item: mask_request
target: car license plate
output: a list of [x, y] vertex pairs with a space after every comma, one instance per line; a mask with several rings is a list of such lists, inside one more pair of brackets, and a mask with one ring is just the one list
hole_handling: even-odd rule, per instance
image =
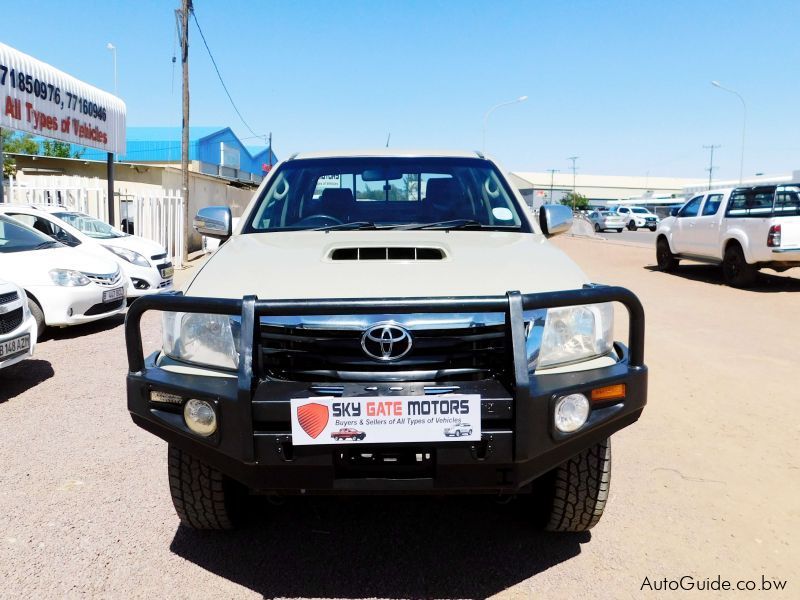
[[292, 445], [332, 445], [361, 443], [368, 444], [467, 441], [477, 441], [481, 440], [480, 396], [475, 394], [448, 394], [444, 395], [347, 397], [324, 397], [291, 399], [291, 413]]
[[114, 288], [115, 289], [107, 290], [103, 291], [102, 302], [105, 303], [114, 301], [124, 297], [124, 287]]
[[161, 277], [164, 279], [169, 279], [173, 277], [174, 273], [174, 267], [171, 265], [163, 267], [160, 270]]
[[30, 334], [25, 334], [25, 335], [0, 343], [0, 359], [2, 359], [21, 353], [28, 350], [30, 346]]

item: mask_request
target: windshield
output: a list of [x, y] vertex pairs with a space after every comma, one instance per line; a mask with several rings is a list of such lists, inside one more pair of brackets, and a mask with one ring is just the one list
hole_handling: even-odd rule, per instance
[[0, 253], [6, 253], [27, 251], [52, 247], [62, 246], [62, 244], [39, 232], [16, 221], [0, 215]]
[[511, 192], [500, 175], [489, 161], [475, 158], [426, 158], [377, 157], [359, 158], [302, 159], [290, 161], [282, 165], [260, 197], [244, 232], [315, 229], [432, 228], [450, 229], [455, 228], [530, 231], [526, 221], [521, 218]]
[[108, 224], [104, 222], [85, 214], [77, 212], [59, 212], [53, 214], [88, 236], [97, 239], [111, 239], [125, 236], [126, 234], [112, 227]]

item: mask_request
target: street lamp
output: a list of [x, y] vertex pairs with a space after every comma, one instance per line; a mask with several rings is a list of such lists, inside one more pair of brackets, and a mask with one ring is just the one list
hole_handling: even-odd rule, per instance
[[483, 139], [482, 150], [485, 154], [486, 146], [486, 132], [489, 116], [497, 109], [506, 106], [526, 101], [529, 97], [526, 95], [517, 98], [513, 100], [500, 103], [494, 106], [487, 111], [484, 117], [483, 126]]
[[742, 183], [745, 142], [746, 123], [747, 115], [747, 107], [745, 101], [741, 95], [737, 92], [720, 84], [718, 81], [715, 80], [710, 83], [715, 87], [733, 94], [736, 95], [742, 104], [743, 110], [742, 135], [740, 165], [740, 172], [739, 183]]
[[113, 44], [109, 42], [106, 47], [107, 50], [111, 51], [113, 55], [114, 71], [114, 95], [116, 96], [118, 95], [117, 90], [117, 57], [116, 48]]

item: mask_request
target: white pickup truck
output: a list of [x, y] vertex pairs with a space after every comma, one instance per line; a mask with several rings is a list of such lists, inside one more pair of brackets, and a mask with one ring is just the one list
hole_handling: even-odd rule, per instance
[[765, 268], [783, 271], [800, 266], [800, 183], [713, 190], [694, 196], [670, 217], [663, 220], [657, 230], [656, 251], [658, 266], [665, 271], [674, 270], [681, 258], [721, 265], [726, 283], [736, 287], [748, 287], [754, 283], [758, 269]]

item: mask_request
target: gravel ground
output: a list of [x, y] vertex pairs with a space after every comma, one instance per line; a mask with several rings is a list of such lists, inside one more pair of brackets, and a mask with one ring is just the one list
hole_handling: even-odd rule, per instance
[[[610, 500], [603, 520], [591, 533], [573, 536], [543, 535], [526, 526], [519, 503], [497, 504], [489, 499], [292, 499], [280, 504], [255, 502], [250, 526], [239, 532], [202, 534], [180, 528], [166, 489], [166, 444], [135, 427], [127, 414], [124, 395], [125, 353], [121, 318], [62, 331], [38, 346], [35, 358], [0, 372], [0, 597], [209, 598], [306, 597], [475, 597], [638, 598], [644, 579], [712, 578], [756, 580], [760, 587], [761, 577], [788, 580], [787, 591], [766, 596], [797, 598], [800, 581], [800, 503], [800, 466], [796, 344], [800, 336], [800, 273], [763, 276], [755, 291], [724, 288], [714, 267], [688, 266], [674, 276], [654, 271], [652, 249], [568, 237], [556, 242], [597, 281], [626, 285], [641, 296], [648, 314], [647, 361], [651, 369], [650, 402], [640, 422], [613, 437], [614, 465]], [[157, 319], [148, 318], [144, 325], [146, 343], [156, 346], [159, 335]]]

